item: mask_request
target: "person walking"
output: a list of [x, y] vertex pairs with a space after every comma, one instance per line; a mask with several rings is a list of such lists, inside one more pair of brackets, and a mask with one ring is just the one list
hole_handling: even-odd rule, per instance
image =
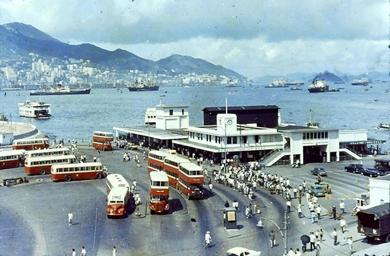
[[290, 213], [291, 211], [291, 202], [289, 199], [286, 203], [287, 209], [287, 213]]
[[295, 252], [295, 256], [302, 256], [302, 255], [299, 249], [297, 248]]
[[117, 256], [117, 251], [116, 246], [113, 246], [112, 252], [112, 256]]
[[316, 242], [315, 236], [312, 231], [311, 233], [310, 231], [309, 239], [310, 237], [310, 249], [312, 252], [315, 248], [315, 240]]
[[346, 222], [344, 218], [341, 218], [340, 221], [340, 225], [342, 233], [344, 233], [346, 229]]
[[337, 243], [337, 232], [335, 227], [332, 233], [332, 236], [334, 240], [334, 243], [333, 243], [336, 247]]
[[68, 226], [71, 226], [73, 223], [73, 214], [74, 213], [70, 212], [68, 214]]
[[317, 218], [320, 219], [321, 213], [321, 207], [319, 204], [316, 208]]
[[84, 246], [82, 246], [80, 256], [86, 256], [87, 254], [86, 250]]
[[213, 184], [211, 182], [208, 184], [209, 190], [212, 194], [213, 192]]
[[230, 206], [228, 200], [226, 200], [224, 206], [226, 208]]
[[322, 227], [319, 231], [320, 241], [323, 241], [323, 230]]
[[344, 200], [341, 200], [339, 204], [340, 210], [343, 215], [345, 212], [345, 205]]
[[275, 242], [276, 244], [275, 239], [275, 234], [273, 230], [272, 230], [270, 234], [269, 234], [271, 246], [271, 248], [275, 247]]
[[297, 208], [298, 216], [300, 218], [302, 218], [302, 211], [301, 206], [299, 203]]
[[76, 256], [76, 252], [74, 248], [72, 250], [71, 256]]
[[333, 205], [332, 210], [333, 219], [336, 220], [337, 210], [336, 211], [336, 206], [334, 206]]
[[295, 256], [296, 255], [293, 249], [291, 247], [290, 250], [288, 252], [287, 256]]
[[205, 238], [205, 247], [207, 248], [211, 246], [212, 239], [211, 236], [210, 231], [206, 231]]
[[353, 244], [352, 237], [348, 237], [347, 242], [349, 248], [350, 254], [351, 256], [353, 252]]

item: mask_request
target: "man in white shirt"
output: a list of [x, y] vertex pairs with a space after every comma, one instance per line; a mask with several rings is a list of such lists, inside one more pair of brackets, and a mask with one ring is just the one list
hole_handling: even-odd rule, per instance
[[74, 213], [70, 212], [68, 214], [68, 224], [69, 226], [73, 224], [73, 214]]
[[86, 250], [84, 246], [83, 245], [81, 251], [80, 256], [86, 256], [87, 254]]

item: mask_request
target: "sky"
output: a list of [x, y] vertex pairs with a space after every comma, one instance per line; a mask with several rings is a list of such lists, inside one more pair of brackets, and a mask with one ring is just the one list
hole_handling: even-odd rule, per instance
[[316, 73], [326, 70], [339, 73], [358, 74], [375, 71], [389, 72], [390, 68], [389, 45], [389, 25], [390, 2], [385, 0], [216, 0], [53, 0], [0, 0], [0, 24], [11, 22], [22, 22], [33, 26], [64, 42], [75, 44], [84, 43], [91, 43], [110, 50], [124, 49], [144, 58], [155, 60], [167, 57], [172, 54], [188, 55], [206, 60], [234, 70], [250, 78], [268, 75], [274, 76], [295, 73]]

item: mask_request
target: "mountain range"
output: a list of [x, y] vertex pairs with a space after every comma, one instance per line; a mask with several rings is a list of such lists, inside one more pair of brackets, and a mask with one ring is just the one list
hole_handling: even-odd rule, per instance
[[145, 72], [172, 74], [181, 74], [188, 73], [205, 74], [222, 75], [243, 80], [245, 77], [232, 70], [211, 63], [201, 59], [175, 54], [157, 61], [145, 59], [125, 50], [119, 49], [112, 51], [106, 50], [91, 44], [84, 44], [74, 45], [65, 43], [58, 40], [30, 25], [17, 22], [0, 25], [0, 59], [15, 59], [15, 57], [28, 57], [29, 53], [37, 54], [43, 57], [56, 58], [65, 60], [70, 58], [79, 59], [90, 60], [92, 64], [103, 67], [114, 68], [118, 70], [135, 69]]

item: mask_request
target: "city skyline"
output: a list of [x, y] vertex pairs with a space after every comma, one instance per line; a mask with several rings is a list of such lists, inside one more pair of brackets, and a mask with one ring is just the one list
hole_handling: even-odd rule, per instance
[[64, 42], [73, 44], [90, 43], [111, 50], [119, 48], [127, 50], [141, 57], [156, 60], [163, 58], [175, 53], [200, 58], [236, 71], [250, 78], [267, 75], [281, 75], [291, 73], [314, 73], [326, 70], [343, 73], [356, 74], [374, 71], [387, 72], [389, 63], [388, 46], [388, 16], [389, 6], [387, 1], [323, 1], [319, 2], [303, 1], [296, 2], [279, 1], [275, 3], [268, 1], [251, 1], [243, 3], [235, 1], [208, 1], [205, 7], [194, 1], [175, 1], [171, 0], [151, 2], [133, 0], [129, 1], [98, 2], [90, 1], [50, 2], [44, 0], [34, 1], [9, 0], [0, 2], [0, 24], [17, 21], [30, 24]]

